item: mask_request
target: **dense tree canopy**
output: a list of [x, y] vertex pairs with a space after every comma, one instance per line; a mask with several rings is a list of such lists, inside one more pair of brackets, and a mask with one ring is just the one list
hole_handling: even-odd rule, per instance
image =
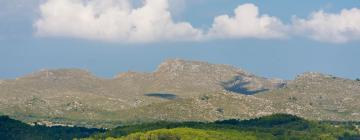
[[97, 132], [103, 132], [103, 130], [96, 129], [92, 129], [77, 127], [63, 127], [59, 126], [53, 127], [42, 126], [38, 125], [32, 126], [10, 118], [6, 116], [0, 116], [0, 140], [61, 140], [71, 140], [74, 138], [78, 138], [87, 137]]
[[170, 139], [179, 140], [177, 139], [185, 140], [189, 137], [203, 139], [210, 139], [223, 140], [220, 138], [225, 138], [229, 140], [242, 138], [243, 139], [270, 139], [268, 140], [278, 139], [317, 140], [322, 139], [326, 140], [347, 139], [360, 139], [359, 131], [353, 126], [358, 123], [351, 122], [347, 123], [337, 122], [321, 122], [305, 120], [296, 116], [283, 114], [277, 114], [269, 116], [241, 121], [234, 119], [221, 121], [217, 121], [212, 123], [186, 122], [181, 123], [161, 122], [119, 127], [101, 134], [94, 135], [89, 139], [102, 139], [109, 138], [107, 139], [130, 140], [136, 139], [157, 140]]
[[5, 116], [0, 117], [0, 140], [15, 140], [19, 139], [34, 140], [63, 140], [80, 139], [93, 140], [97, 139], [118, 140], [205, 140], [203, 139], [211, 140], [253, 140], [257, 139], [274, 140], [282, 139], [285, 140], [289, 139], [302, 140], [353, 140], [360, 139], [359, 122], [328, 122], [308, 121], [296, 116], [283, 114], [276, 114], [274, 115], [242, 121], [234, 119], [212, 122], [160, 122], [123, 126], [107, 131], [96, 129], [91, 129], [76, 127], [49, 127], [37, 125], [33, 126], [11, 119]]

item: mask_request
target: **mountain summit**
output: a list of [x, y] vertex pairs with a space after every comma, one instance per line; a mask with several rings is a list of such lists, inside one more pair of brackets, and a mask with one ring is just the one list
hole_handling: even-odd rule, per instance
[[302, 116], [309, 119], [332, 120], [360, 120], [360, 110], [356, 109], [359, 105], [357, 101], [360, 97], [360, 82], [317, 73], [306, 73], [299, 76], [294, 80], [290, 81], [260, 77], [238, 68], [229, 65], [213, 64], [204, 62], [175, 59], [164, 61], [153, 73], [125, 72], [112, 79], [105, 79], [99, 78], [86, 71], [75, 69], [44, 70], [13, 80], [0, 81], [0, 112], [7, 115], [29, 122], [42, 120], [55, 121], [62, 123], [79, 124], [76, 122], [85, 122], [82, 124], [104, 126], [110, 121], [120, 121], [125, 122], [159, 120], [184, 120], [189, 121], [196, 120], [205, 121], [232, 118], [249, 118], [276, 113], [287, 113]]

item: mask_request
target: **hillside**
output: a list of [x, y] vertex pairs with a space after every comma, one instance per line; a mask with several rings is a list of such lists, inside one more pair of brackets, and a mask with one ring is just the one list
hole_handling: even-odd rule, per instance
[[236, 118], [241, 119], [247, 119], [277, 113], [285, 113], [297, 115], [313, 120], [360, 121], [359, 103], [356, 101], [360, 99], [360, 82], [317, 73], [306, 73], [290, 81], [264, 78], [234, 67], [227, 65], [211, 64], [204, 62], [180, 60], [176, 59], [165, 61], [152, 73], [146, 73], [128, 72], [120, 74], [111, 79], [99, 78], [84, 70], [72, 69], [44, 70], [11, 80], [1, 80], [0, 85], [0, 113], [30, 123], [48, 121], [55, 123], [93, 127], [113, 127], [120, 124], [163, 120], [170, 121], [211, 121]]
[[274, 106], [276, 108], [281, 112], [288, 113], [296, 115], [305, 117], [310, 119], [321, 120], [356, 121], [360, 121], [360, 103], [358, 102], [360, 98], [360, 82], [356, 81], [318, 73], [307, 73], [300, 75], [294, 80], [289, 82], [286, 88], [278, 89], [270, 92], [254, 95], [257, 97], [262, 98], [273, 101], [275, 103]]
[[160, 103], [156, 103], [149, 105], [137, 108], [133, 110], [126, 110], [126, 116], [121, 116], [121, 118], [126, 118], [126, 120], [130, 120], [131, 122], [144, 121], [154, 121], [158, 120], [169, 121], [212, 121], [224, 119], [229, 119], [236, 118], [245, 119], [267, 115], [278, 112], [273, 106], [273, 103], [268, 100], [259, 98], [252, 96], [248, 96], [239, 94], [235, 94], [227, 92], [225, 93], [216, 93], [204, 95], [196, 97], [189, 98], [176, 100]]
[[298, 115], [313, 120], [351, 121], [360, 121], [360, 112], [358, 99], [360, 99], [360, 82], [318, 73], [306, 73], [298, 76], [295, 80], [289, 82], [285, 87], [259, 93], [254, 95], [248, 96], [240, 94], [236, 94], [229, 91], [204, 95], [196, 97], [162, 103], [153, 104], [133, 110], [129, 111], [127, 116], [132, 116], [128, 119], [134, 118], [137, 120], [159, 120], [174, 121], [178, 120], [182, 121], [191, 120], [196, 121], [200, 120], [211, 121], [222, 119], [229, 119], [234, 118], [247, 119], [277, 113], [284, 113]]

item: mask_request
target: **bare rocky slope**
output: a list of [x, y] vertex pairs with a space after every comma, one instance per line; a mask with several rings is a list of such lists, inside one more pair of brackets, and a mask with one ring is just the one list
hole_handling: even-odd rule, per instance
[[306, 73], [291, 81], [287, 81], [275, 79], [269, 79], [257, 76], [240, 69], [227, 65], [208, 64], [204, 62], [180, 60], [167, 60], [161, 64], [154, 73], [143, 73], [131, 72], [123, 73], [111, 79], [105, 79], [97, 77], [86, 71], [74, 69], [44, 70], [12, 80], [0, 80], [0, 112], [25, 121], [31, 122], [44, 120], [48, 121], [81, 125], [98, 126], [106, 126], [114, 121], [127, 122], [150, 121], [158, 120], [187, 121], [195, 120], [200, 121], [208, 121], [232, 118], [249, 118], [281, 112], [299, 115], [309, 119], [328, 120], [360, 120], [360, 112], [358, 100], [360, 100], [360, 82], [316, 73]]

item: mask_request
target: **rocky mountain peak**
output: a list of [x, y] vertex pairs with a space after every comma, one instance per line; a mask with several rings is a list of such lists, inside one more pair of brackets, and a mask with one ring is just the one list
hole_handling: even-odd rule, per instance
[[296, 77], [295, 81], [308, 80], [318, 80], [326, 78], [334, 78], [334, 76], [324, 74], [316, 72], [306, 72], [306, 73], [299, 75]]
[[166, 61], [159, 65], [158, 70], [157, 68], [156, 73], [175, 73], [175, 74], [180, 72], [193, 73], [237, 73], [250, 76], [251, 74], [245, 71], [238, 68], [232, 67], [234, 66], [219, 64], [211, 64], [206, 62], [196, 61], [192, 61], [177, 59], [171, 59]]
[[187, 68], [191, 67], [190, 69], [194, 70], [198, 69], [200, 65], [208, 65], [208, 64], [204, 62], [190, 61], [183, 60], [179, 59], [169, 59], [171, 60], [167, 60], [159, 65], [157, 71], [158, 72], [171, 72], [182, 71], [186, 69]]
[[139, 76], [145, 75], [148, 73], [142, 73], [133, 71], [129, 71], [127, 72], [121, 73], [115, 76], [114, 79], [130, 78], [135, 78]]
[[79, 69], [62, 69], [50, 70], [44, 69], [39, 71], [25, 76], [19, 79], [39, 79], [43, 80], [62, 79], [70, 79], [87, 78], [97, 78], [88, 71]]

